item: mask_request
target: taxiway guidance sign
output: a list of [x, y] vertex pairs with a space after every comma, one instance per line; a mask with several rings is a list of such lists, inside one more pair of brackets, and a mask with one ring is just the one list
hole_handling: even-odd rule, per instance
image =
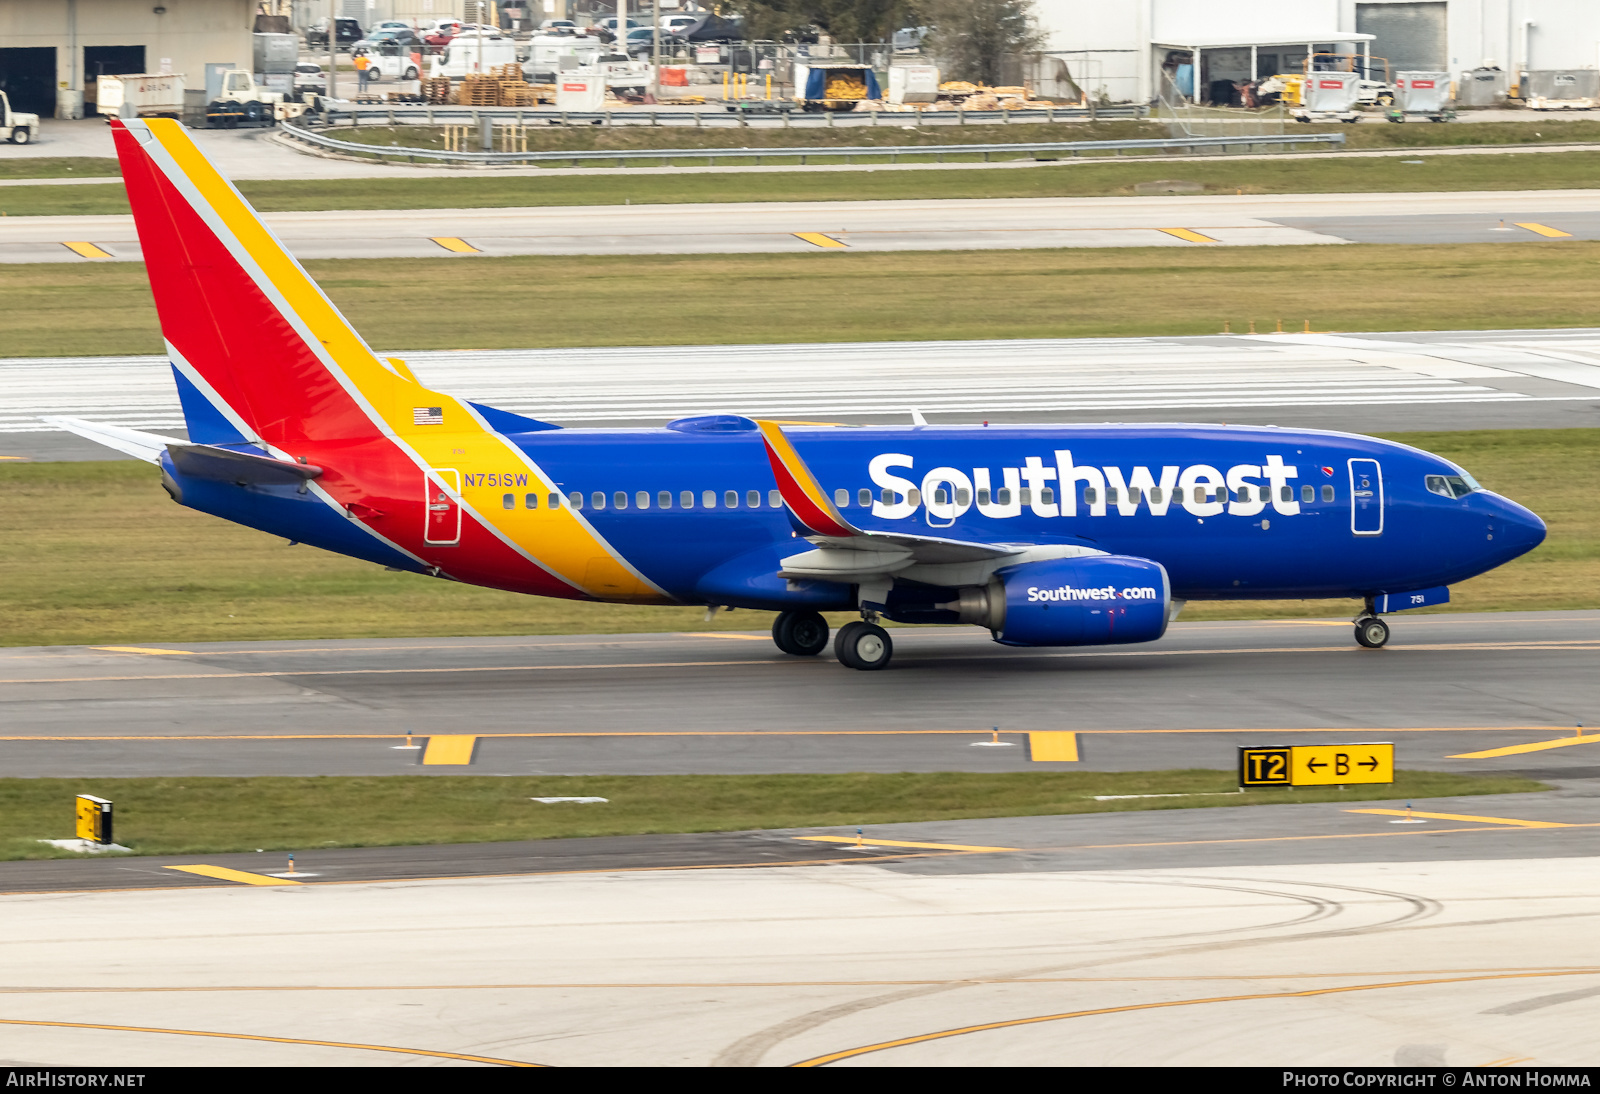
[[1239, 783], [1241, 787], [1284, 786], [1306, 786], [1387, 783], [1394, 782], [1394, 747], [1392, 743], [1365, 743], [1342, 745], [1239, 747]]

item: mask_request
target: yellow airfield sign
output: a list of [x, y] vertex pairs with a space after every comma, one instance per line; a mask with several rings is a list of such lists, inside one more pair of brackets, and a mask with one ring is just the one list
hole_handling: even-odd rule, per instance
[[1342, 785], [1349, 784], [1385, 784], [1394, 782], [1394, 747], [1391, 742], [1338, 745], [1239, 747], [1239, 783], [1241, 787]]

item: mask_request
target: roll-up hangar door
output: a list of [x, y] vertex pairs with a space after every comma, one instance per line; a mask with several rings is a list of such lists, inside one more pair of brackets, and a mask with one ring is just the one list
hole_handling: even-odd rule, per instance
[[6, 91], [13, 110], [40, 114], [45, 117], [51, 117], [55, 114], [56, 52], [55, 47], [17, 47], [13, 48], [0, 48], [0, 90]]
[[1356, 31], [1376, 36], [1371, 43], [1371, 56], [1388, 58], [1390, 80], [1401, 70], [1445, 70], [1447, 55], [1447, 2], [1409, 2], [1405, 3], [1357, 3], [1356, 8]]

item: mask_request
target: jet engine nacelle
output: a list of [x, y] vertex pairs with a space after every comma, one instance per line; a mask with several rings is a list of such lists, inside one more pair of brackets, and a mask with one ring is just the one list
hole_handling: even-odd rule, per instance
[[1130, 556], [1098, 555], [1027, 563], [998, 570], [987, 586], [962, 589], [959, 601], [939, 607], [958, 612], [962, 621], [987, 626], [1000, 643], [1017, 646], [1067, 646], [1133, 643], [1156, 640], [1165, 633], [1170, 605], [1170, 586], [1165, 569], [1155, 561]]

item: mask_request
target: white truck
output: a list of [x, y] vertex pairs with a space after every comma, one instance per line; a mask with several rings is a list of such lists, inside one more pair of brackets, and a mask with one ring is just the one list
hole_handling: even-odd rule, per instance
[[9, 140], [12, 144], [25, 145], [37, 138], [40, 118], [38, 114], [17, 112], [13, 111], [6, 93], [0, 90], [0, 133], [0, 140]]
[[534, 83], [555, 82], [561, 73], [597, 63], [605, 48], [600, 39], [582, 34], [569, 35], [536, 35], [529, 40], [527, 59], [523, 66], [525, 77]]
[[507, 64], [514, 64], [518, 61], [515, 40], [502, 35], [479, 34], [470, 31], [454, 37], [440, 54], [433, 58], [429, 73], [431, 77], [449, 77], [460, 79], [469, 74], [489, 74]]
[[181, 116], [184, 105], [185, 79], [182, 74], [157, 73], [149, 74], [100, 75], [96, 82], [96, 112], [106, 116], [122, 116], [126, 110], [129, 116]]
[[241, 69], [234, 69], [223, 73], [219, 97], [206, 107], [208, 127], [235, 127], [240, 124], [257, 125], [271, 125], [276, 122], [301, 117], [307, 110], [306, 104], [289, 101], [284, 92], [268, 90], [257, 84], [252, 73]]

